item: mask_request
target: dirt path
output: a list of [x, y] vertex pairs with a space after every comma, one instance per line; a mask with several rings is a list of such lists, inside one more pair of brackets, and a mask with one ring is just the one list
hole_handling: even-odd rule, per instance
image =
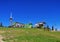
[[4, 38], [0, 35], [0, 42], [4, 42], [2, 39]]

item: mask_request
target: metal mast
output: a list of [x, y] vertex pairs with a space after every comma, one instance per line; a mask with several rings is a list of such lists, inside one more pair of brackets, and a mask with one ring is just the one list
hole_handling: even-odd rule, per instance
[[12, 19], [13, 21], [12, 15], [12, 11], [10, 14], [10, 26], [12, 26]]

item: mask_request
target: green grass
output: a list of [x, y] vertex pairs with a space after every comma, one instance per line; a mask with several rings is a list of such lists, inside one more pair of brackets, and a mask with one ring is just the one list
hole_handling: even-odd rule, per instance
[[39, 29], [35, 28], [36, 29], [30, 28], [0, 28], [0, 36], [1, 34], [4, 38], [2, 39], [6, 42], [60, 42], [60, 32], [57, 32], [45, 31], [43, 29]]

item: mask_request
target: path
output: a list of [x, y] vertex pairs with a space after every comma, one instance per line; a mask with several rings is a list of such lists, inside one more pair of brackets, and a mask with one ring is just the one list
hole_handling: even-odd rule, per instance
[[0, 35], [0, 42], [4, 42], [2, 39], [4, 38]]

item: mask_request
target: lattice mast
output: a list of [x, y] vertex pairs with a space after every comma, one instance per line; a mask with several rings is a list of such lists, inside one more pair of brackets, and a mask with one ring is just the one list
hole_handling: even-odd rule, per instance
[[10, 26], [12, 26], [13, 19], [12, 16], [12, 11], [10, 14]]

